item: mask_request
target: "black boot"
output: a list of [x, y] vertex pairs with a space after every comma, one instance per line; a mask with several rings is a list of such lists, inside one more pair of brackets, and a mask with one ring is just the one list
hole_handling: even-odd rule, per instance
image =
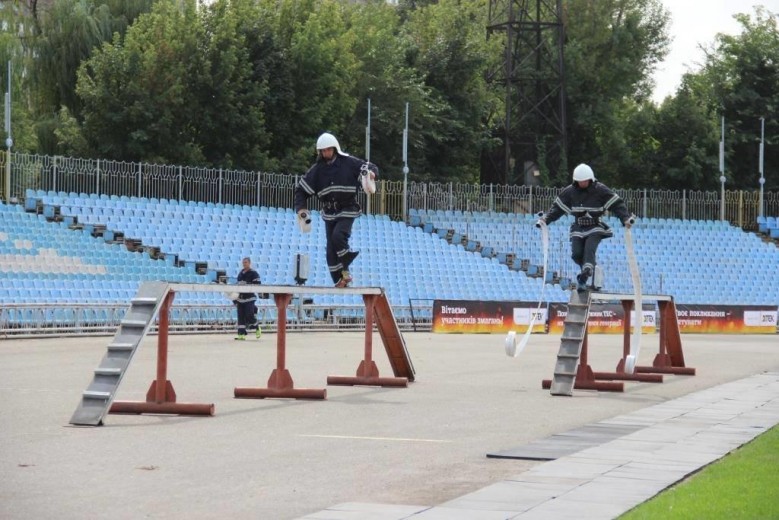
[[350, 265], [356, 258], [359, 254], [359, 251], [349, 251], [344, 254], [341, 258], [342, 265], [344, 270], [348, 270]]
[[591, 269], [588, 267], [583, 269], [579, 275], [577, 275], [577, 290], [581, 291], [585, 291], [587, 288], [587, 281], [591, 274]]

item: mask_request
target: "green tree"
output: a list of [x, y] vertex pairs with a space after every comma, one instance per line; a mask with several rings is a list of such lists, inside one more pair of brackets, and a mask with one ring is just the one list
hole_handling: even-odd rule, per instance
[[291, 77], [296, 104], [292, 127], [302, 139], [289, 150], [291, 158], [299, 160], [307, 158], [307, 164], [313, 156], [313, 144], [320, 133], [330, 131], [337, 135], [342, 133], [357, 106], [357, 100], [351, 92], [358, 64], [350, 48], [350, 43], [345, 37], [348, 5], [332, 0], [316, 2], [316, 7], [293, 35], [288, 49], [291, 65]]
[[39, 33], [36, 38], [30, 39], [29, 44], [36, 56], [29, 69], [35, 89], [34, 102], [38, 122], [37, 130], [41, 145], [41, 151], [45, 153], [58, 153], [62, 151], [53, 135], [59, 123], [62, 106], [77, 119], [81, 117], [82, 101], [76, 93], [77, 71], [82, 62], [90, 57], [93, 51], [106, 42], [111, 41], [115, 34], [122, 35], [137, 16], [150, 10], [154, 0], [59, 0], [52, 4], [36, 22]]
[[659, 108], [653, 132], [659, 144], [652, 155], [654, 162], [652, 185], [657, 188], [670, 189], [712, 190], [719, 188], [718, 173], [718, 142], [719, 128], [716, 118], [707, 107], [708, 88], [696, 81], [695, 76], [689, 75], [684, 78], [681, 86], [675, 96], [667, 98]]
[[620, 166], [612, 175], [609, 182], [615, 186], [626, 187], [658, 188], [653, 175], [656, 171], [656, 157], [661, 145], [654, 132], [657, 124], [658, 108], [649, 100], [638, 101], [628, 100], [620, 104], [617, 118], [622, 129], [620, 140], [609, 153]]
[[86, 140], [94, 154], [112, 159], [187, 164], [202, 164], [205, 157], [197, 140], [199, 124], [198, 104], [194, 93], [203, 83], [208, 66], [198, 44], [203, 40], [203, 28], [193, 6], [179, 6], [169, 2], [158, 2], [149, 14], [141, 15], [128, 30], [123, 42], [117, 33], [112, 43], [105, 44], [79, 67], [77, 91], [84, 103], [83, 132]]
[[221, 167], [247, 169], [264, 169], [272, 166], [268, 157], [269, 135], [264, 123], [264, 102], [268, 92], [268, 80], [258, 51], [262, 50], [261, 43], [270, 31], [264, 18], [253, 0], [219, 0], [203, 13], [204, 39], [200, 47], [205, 51], [204, 64], [207, 69], [199, 76], [201, 81], [192, 88], [196, 105], [191, 108], [196, 111], [197, 140], [208, 164]]
[[[719, 116], [725, 115], [726, 133], [726, 174], [728, 187], [740, 189], [747, 188], [756, 189], [758, 185], [760, 126], [760, 117], [765, 118], [765, 171], [779, 171], [779, 121], [775, 115], [779, 110], [779, 34], [776, 16], [761, 7], [756, 7], [753, 18], [747, 14], [739, 14], [734, 17], [742, 26], [741, 34], [735, 36], [720, 34], [709, 53], [701, 74], [702, 80], [708, 84], [711, 96], [708, 100], [708, 108], [719, 123]], [[775, 175], [766, 175], [766, 189], [779, 189], [779, 178]]]
[[[625, 140], [625, 115], [635, 113], [629, 107], [648, 99], [650, 92], [650, 74], [654, 65], [662, 59], [667, 51], [668, 39], [667, 33], [668, 13], [657, 0], [617, 0], [610, 2], [594, 2], [565, 1], [564, 5], [566, 28], [565, 60], [568, 127], [568, 164], [583, 162], [591, 164], [599, 178], [608, 182], [620, 178], [619, 172], [632, 166], [623, 162], [630, 155], [623, 152], [632, 145]], [[636, 179], [646, 178], [648, 172], [634, 172], [621, 177], [632, 186]], [[570, 180], [564, 171], [554, 182], [561, 184]]]
[[265, 119], [271, 142], [270, 156], [279, 170], [286, 173], [302, 173], [315, 157], [314, 143], [318, 135], [326, 130], [340, 135], [358, 105], [351, 93], [357, 64], [346, 36], [346, 23], [351, 5], [333, 0], [320, 1], [308, 0], [260, 0], [259, 8], [270, 24], [270, 32], [256, 42], [256, 58], [261, 59], [260, 51], [266, 51], [265, 57], [258, 61], [259, 69], [268, 72], [268, 87], [264, 105]]
[[[380, 166], [382, 178], [402, 178], [402, 139], [405, 122], [405, 103], [409, 102], [414, 115], [422, 105], [421, 100], [425, 99], [426, 88], [421, 77], [406, 61], [410, 43], [401, 33], [400, 19], [397, 14], [397, 9], [381, 2], [356, 5], [350, 12], [347, 38], [358, 65], [352, 86], [352, 95], [357, 101], [357, 106], [348, 119], [344, 132], [345, 139], [355, 154], [364, 155], [365, 141], [365, 128], [367, 121], [367, 99], [371, 98], [371, 160]], [[413, 147], [408, 159], [413, 162], [414, 156]]]
[[653, 132], [659, 144], [655, 156], [654, 185], [676, 189], [714, 190], [719, 188], [719, 142], [721, 138], [720, 118], [725, 115], [726, 133], [725, 140], [727, 189], [758, 189], [759, 163], [760, 118], [765, 117], [766, 140], [765, 155], [766, 189], [778, 189], [779, 181], [771, 172], [779, 162], [779, 148], [776, 137], [779, 124], [772, 116], [779, 104], [779, 69], [775, 59], [779, 52], [779, 35], [775, 19], [761, 8], [756, 8], [754, 20], [744, 13], [736, 16], [743, 30], [738, 36], [720, 35], [706, 48], [706, 58], [701, 70], [686, 74], [675, 96], [667, 98], [660, 107]]
[[487, 11], [483, 2], [464, 0], [443, 0], [409, 12], [409, 20], [404, 27], [404, 33], [411, 43], [410, 64], [424, 80], [426, 90], [415, 109], [412, 150], [417, 171], [425, 172], [430, 179], [471, 182], [478, 180], [481, 152], [488, 135], [484, 130], [493, 112], [495, 97], [486, 82], [486, 72], [492, 63], [489, 50], [496, 50], [485, 38]]

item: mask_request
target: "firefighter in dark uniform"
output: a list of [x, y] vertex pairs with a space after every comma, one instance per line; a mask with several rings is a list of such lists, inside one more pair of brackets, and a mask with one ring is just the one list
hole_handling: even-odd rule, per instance
[[[255, 329], [255, 336], [258, 340], [261, 336], [261, 330], [257, 318], [257, 307], [256, 305], [257, 295], [253, 293], [239, 293], [234, 302], [237, 308], [238, 330], [235, 340], [246, 340], [247, 329]], [[247, 257], [242, 259], [242, 269], [238, 274], [236, 278], [238, 284], [255, 285], [261, 284], [260, 276], [251, 266], [251, 259]]]
[[601, 239], [613, 237], [613, 231], [601, 218], [607, 210], [616, 216], [628, 229], [635, 221], [635, 216], [631, 214], [623, 200], [609, 188], [596, 180], [592, 168], [584, 163], [574, 168], [572, 184], [561, 191], [554, 201], [551, 207], [537, 222], [535, 226], [540, 227], [542, 223], [550, 224], [565, 214], [572, 215], [574, 220], [570, 228], [570, 235], [572, 258], [582, 271], [577, 275], [578, 290], [586, 289], [588, 278], [593, 275], [596, 264], [596, 252]]
[[316, 140], [317, 158], [315, 163], [299, 181], [294, 194], [294, 207], [299, 219], [310, 223], [310, 213], [307, 208], [307, 200], [312, 196], [316, 196], [321, 202], [321, 214], [325, 223], [326, 245], [326, 258], [329, 271], [336, 287], [347, 287], [353, 279], [348, 268], [360, 252], [350, 250], [349, 241], [354, 220], [361, 214], [361, 209], [357, 201], [358, 190], [361, 186], [361, 175], [367, 175], [374, 180], [379, 169], [373, 164], [352, 156], [341, 151], [338, 141], [332, 134], [324, 133]]

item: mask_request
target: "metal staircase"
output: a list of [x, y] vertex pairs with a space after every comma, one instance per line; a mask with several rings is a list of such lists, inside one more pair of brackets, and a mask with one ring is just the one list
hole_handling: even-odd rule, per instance
[[98, 367], [94, 371], [93, 380], [82, 394], [81, 402], [70, 420], [70, 424], [96, 426], [101, 424], [113, 401], [116, 392], [138, 346], [150, 327], [169, 289], [169, 284], [164, 282], [148, 282], [141, 285], [117, 331]]
[[573, 290], [568, 305], [568, 309], [561, 338], [561, 342], [550, 390], [551, 395], [560, 395], [571, 396], [576, 379], [578, 366], [587, 331], [587, 323], [591, 299], [590, 291], [577, 291]]

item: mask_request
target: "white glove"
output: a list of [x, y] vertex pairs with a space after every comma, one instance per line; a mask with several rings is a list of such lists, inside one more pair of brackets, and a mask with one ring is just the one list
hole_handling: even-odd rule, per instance
[[375, 180], [376, 174], [368, 168], [367, 163], [361, 167], [360, 175], [360, 179], [361, 183], [363, 189], [366, 194], [374, 194], [376, 191], [376, 187]]
[[311, 230], [311, 225], [312, 221], [310, 212], [306, 209], [300, 209], [297, 214], [297, 222], [301, 232], [304, 233], [309, 233]]

